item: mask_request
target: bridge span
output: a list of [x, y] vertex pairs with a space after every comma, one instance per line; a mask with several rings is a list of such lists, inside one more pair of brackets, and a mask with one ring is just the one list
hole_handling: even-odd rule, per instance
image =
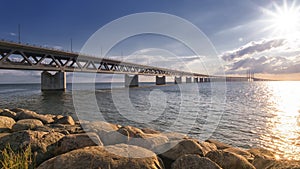
[[[213, 78], [219, 78], [216, 76], [211, 76], [204, 74], [181, 71], [138, 64], [120, 61], [107, 58], [101, 58], [77, 53], [45, 48], [43, 47], [17, 43], [4, 41], [0, 41], [0, 69], [30, 70], [37, 70], [42, 71], [41, 78], [41, 90], [66, 90], [66, 72], [81, 72], [96, 73], [119, 74], [125, 74], [125, 87], [131, 87], [138, 86], [138, 75], [156, 76], [156, 84], [161, 85], [166, 84], [166, 76], [170, 76], [174, 77], [174, 83], [182, 83], [182, 77], [186, 77], [186, 83], [190, 83], [193, 81], [197, 83], [208, 82]], [[54, 71], [58, 73], [52, 75], [47, 71]]]

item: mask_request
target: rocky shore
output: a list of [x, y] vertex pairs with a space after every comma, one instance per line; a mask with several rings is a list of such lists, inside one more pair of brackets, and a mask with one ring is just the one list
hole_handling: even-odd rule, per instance
[[[87, 169], [91, 168], [112, 169], [138, 169], [142, 168], [157, 169], [232, 169], [244, 169], [295, 168], [300, 168], [300, 162], [294, 161], [279, 160], [275, 158], [275, 153], [261, 148], [242, 149], [225, 144], [215, 140], [210, 140], [200, 141], [179, 133], [165, 133], [146, 128], [141, 129], [130, 126], [123, 126], [100, 121], [86, 121], [84, 122], [74, 121], [71, 116], [51, 115], [44, 115], [25, 109], [16, 108], [14, 109], [0, 109], [0, 151], [3, 152], [8, 144], [14, 152], [22, 151], [30, 146], [35, 163], [37, 169]], [[0, 160], [3, 160], [3, 153], [0, 153]]]

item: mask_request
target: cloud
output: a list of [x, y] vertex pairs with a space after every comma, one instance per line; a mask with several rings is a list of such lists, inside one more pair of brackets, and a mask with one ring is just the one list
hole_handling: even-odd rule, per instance
[[268, 51], [269, 50], [282, 46], [287, 42], [283, 39], [273, 39], [271, 40], [253, 41], [237, 49], [223, 53], [221, 56], [222, 59], [226, 61], [232, 61], [236, 59], [245, 57], [246, 56], [260, 52]]
[[300, 73], [300, 60], [293, 60], [283, 57], [262, 56], [258, 58], [246, 58], [239, 60], [228, 66], [227, 65], [226, 73], [229, 74], [245, 74], [247, 70], [251, 69], [250, 70], [254, 73], [267, 74], [283, 74], [296, 73]]
[[8, 34], [12, 35], [10, 36], [17, 36], [17, 34], [12, 32]]

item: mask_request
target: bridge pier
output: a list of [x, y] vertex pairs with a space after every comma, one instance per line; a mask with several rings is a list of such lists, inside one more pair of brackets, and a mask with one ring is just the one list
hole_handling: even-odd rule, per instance
[[182, 82], [182, 77], [180, 76], [181, 77], [176, 77], [175, 75], [175, 84], [181, 84]]
[[202, 78], [199, 78], [199, 83], [203, 83], [204, 82], [204, 78], [200, 77]]
[[138, 87], [139, 86], [138, 81], [138, 75], [135, 75], [131, 76], [127, 74], [125, 74], [125, 87]]
[[194, 77], [196, 78], [194, 78], [194, 83], [199, 83], [199, 78]]
[[191, 83], [192, 82], [192, 78], [190, 77], [186, 77], [186, 83]]
[[156, 76], [156, 85], [165, 85], [166, 83], [166, 77], [165, 76], [161, 76], [163, 77]]
[[66, 72], [58, 72], [53, 75], [46, 71], [43, 71], [41, 74], [41, 90], [44, 91], [65, 91], [66, 87]]

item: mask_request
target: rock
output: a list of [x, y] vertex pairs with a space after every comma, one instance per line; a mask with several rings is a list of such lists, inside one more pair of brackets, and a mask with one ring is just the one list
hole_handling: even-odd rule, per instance
[[0, 133], [5, 132], [9, 132], [12, 127], [15, 123], [15, 120], [12, 118], [4, 116], [0, 116]]
[[143, 134], [144, 135], [145, 134], [141, 129], [131, 126], [126, 126], [122, 127], [119, 129], [123, 129], [127, 131], [129, 135], [129, 137], [136, 138], [141, 138]]
[[[163, 169], [164, 167], [158, 157], [152, 152], [148, 150], [136, 146], [121, 144], [105, 147], [99, 146], [85, 147], [85, 148], [74, 150], [70, 152], [57, 156], [41, 164], [37, 169], [54, 169], [52, 168], [67, 169], [71, 168], [74, 169], [90, 168], [117, 169], [138, 169], [142, 168], [153, 169]], [[139, 156], [144, 158], [129, 158], [132, 157], [137, 157]]]
[[202, 148], [202, 150], [204, 154], [204, 157], [208, 152], [217, 150], [217, 148], [215, 144], [207, 142], [200, 142], [199, 144]]
[[221, 150], [217, 150], [215, 151], [210, 151], [210, 152], [206, 154], [206, 157], [213, 161], [223, 168], [226, 169], [255, 169], [255, 167], [243, 157], [239, 155], [230, 152], [226, 152]]
[[112, 124], [107, 122], [101, 121], [93, 121], [95, 122], [91, 122], [81, 123], [83, 129], [86, 131], [98, 133], [102, 133], [100, 132], [104, 131], [106, 132], [115, 131], [119, 129], [118, 125]]
[[247, 151], [240, 148], [233, 147], [227, 148], [222, 151], [229, 152], [240, 155], [247, 159], [249, 162], [253, 161], [254, 157], [252, 154]]
[[48, 125], [45, 126], [47, 126], [56, 132], [65, 133], [75, 134], [82, 133], [84, 132], [81, 126], [79, 125], [72, 125], [56, 124], [52, 124]]
[[187, 136], [187, 135], [175, 132], [167, 132], [165, 133], [160, 133], [163, 135], [167, 137], [168, 137], [169, 140], [181, 140], [189, 138]]
[[229, 145], [218, 141], [217, 140], [209, 139], [210, 140], [206, 140], [205, 142], [212, 143], [216, 145], [217, 149], [221, 150], [232, 147], [232, 146]]
[[50, 146], [55, 143], [65, 135], [59, 133], [53, 132], [47, 133], [49, 132], [43, 132], [26, 130], [26, 131], [15, 132], [0, 138], [0, 150], [3, 150], [9, 143], [12, 150], [17, 151], [23, 150], [30, 145], [33, 153], [36, 154], [36, 163], [39, 164], [45, 160], [50, 158], [54, 156], [53, 150], [54, 151], [53, 147]]
[[265, 157], [271, 159], [275, 159], [275, 152], [262, 148], [252, 148], [247, 151], [252, 154], [254, 156], [260, 156]]
[[43, 126], [43, 124], [40, 120], [34, 119], [22, 119], [24, 120], [20, 120], [15, 123], [12, 127], [12, 130], [13, 132], [25, 130], [33, 129], [40, 126]]
[[55, 121], [64, 117], [65, 116], [59, 115], [55, 115], [57, 116], [53, 117], [54, 122]]
[[104, 131], [99, 134], [100, 139], [101, 139], [104, 145], [112, 145], [124, 143], [127, 144], [129, 141], [129, 134], [127, 130], [123, 128], [118, 129], [120, 130], [107, 132]]
[[199, 155], [190, 154], [188, 155], [184, 155], [180, 157], [172, 164], [171, 169], [222, 169], [221, 167], [212, 161], [208, 158], [204, 157], [200, 157]]
[[143, 133], [148, 134], [160, 134], [160, 132], [149, 128], [144, 128], [142, 129], [141, 129]]
[[20, 109], [20, 111], [18, 111], [16, 119], [18, 120], [27, 119], [37, 119], [41, 121], [45, 124], [48, 124], [53, 122], [54, 121], [51, 117], [44, 115], [38, 114], [35, 112], [28, 110], [24, 109]]
[[56, 154], [62, 154], [68, 152], [72, 150], [79, 149], [84, 147], [93, 146], [103, 146], [103, 144], [100, 139], [96, 133], [84, 133], [82, 134], [72, 134], [65, 136], [61, 139], [58, 142], [56, 146]]
[[18, 114], [8, 109], [5, 109], [1, 111], [3, 112], [0, 113], [0, 116], [4, 116], [12, 118], [15, 120], [16, 120], [16, 115]]
[[248, 150], [248, 152], [252, 154], [254, 157], [254, 161], [253, 159], [252, 163], [257, 169], [261, 169], [268, 168], [272, 165], [274, 165], [276, 161], [277, 161], [275, 157], [275, 153], [271, 151], [261, 148], [253, 148]]
[[64, 117], [57, 119], [54, 123], [60, 124], [75, 125], [75, 122], [71, 116], [64, 116]]
[[194, 154], [198, 155], [203, 156], [203, 151], [201, 147], [197, 142], [196, 140], [190, 139], [186, 139], [181, 141], [180, 142], [174, 141], [169, 142], [160, 146], [156, 147], [154, 151], [162, 156], [163, 158], [171, 160], [175, 160], [181, 156], [187, 154]]
[[139, 146], [150, 150], [154, 149], [159, 146], [167, 143], [168, 141], [169, 143], [169, 139], [165, 136], [158, 134], [143, 134], [139, 137], [141, 138], [129, 138], [129, 140], [128, 144]]

